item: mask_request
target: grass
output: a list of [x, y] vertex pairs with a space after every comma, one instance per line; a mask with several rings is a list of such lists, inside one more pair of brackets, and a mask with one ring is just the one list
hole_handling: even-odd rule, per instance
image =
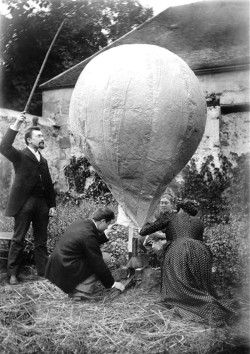
[[240, 320], [232, 326], [217, 328], [184, 321], [174, 315], [173, 311], [166, 308], [160, 301], [159, 286], [154, 287], [150, 290], [145, 289], [139, 282], [112, 300], [108, 290], [104, 290], [102, 300], [83, 302], [74, 302], [65, 294], [47, 280], [40, 280], [31, 274], [25, 275], [22, 282], [16, 286], [9, 286], [5, 275], [3, 273], [0, 290], [0, 352], [8, 354], [35, 353], [64, 353], [103, 354], [117, 353], [121, 354], [160, 353], [189, 353], [210, 353], [237, 353], [241, 354], [249, 353], [248, 341], [249, 337], [249, 308], [242, 303], [243, 309], [243, 315]]

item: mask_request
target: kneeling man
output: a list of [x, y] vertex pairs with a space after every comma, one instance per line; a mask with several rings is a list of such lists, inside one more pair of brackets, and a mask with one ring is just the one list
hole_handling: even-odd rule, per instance
[[54, 250], [50, 256], [46, 268], [45, 275], [49, 280], [60, 288], [71, 297], [75, 300], [89, 299], [93, 298], [93, 291], [94, 285], [97, 280], [101, 281], [105, 288], [110, 288], [114, 287], [123, 292], [125, 286], [119, 282], [115, 282], [110, 270], [104, 261], [100, 247], [100, 245], [108, 241], [107, 234], [110, 227], [115, 218], [114, 212], [107, 208], [98, 208], [93, 214], [91, 219], [79, 220], [72, 223], [65, 231], [58, 242]]

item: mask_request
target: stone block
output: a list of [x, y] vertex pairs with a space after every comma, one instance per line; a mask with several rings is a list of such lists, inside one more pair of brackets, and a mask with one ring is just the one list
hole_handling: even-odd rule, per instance
[[71, 147], [70, 138], [68, 137], [62, 137], [61, 139], [60, 137], [59, 143], [59, 147], [62, 149], [70, 148]]

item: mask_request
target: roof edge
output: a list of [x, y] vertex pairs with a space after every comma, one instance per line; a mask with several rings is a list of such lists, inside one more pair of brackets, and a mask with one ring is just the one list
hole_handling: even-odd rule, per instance
[[249, 70], [250, 68], [250, 63], [245, 63], [247, 64], [241, 64], [237, 65], [227, 66], [214, 67], [206, 68], [192, 69], [196, 75], [202, 75], [218, 73], [225, 72], [238, 71], [245, 70]]
[[[42, 90], [44, 86], [49, 85], [52, 81], [56, 80], [66, 73], [76, 68], [76, 67], [82, 65], [86, 60], [86, 62], [91, 60], [96, 56], [107, 50], [119, 41], [124, 38], [125, 38], [133, 32], [143, 27], [147, 24], [154, 20], [156, 18], [162, 13], [160, 11], [160, 13], [147, 20], [137, 27], [126, 33], [125, 34], [106, 46], [95, 53], [91, 56], [85, 59], [79, 63], [68, 69], [64, 71], [58, 75], [52, 78], [39, 86]], [[171, 7], [169, 7], [164, 10], [164, 11], [169, 8]]]
[[[250, 63], [248, 63], [246, 64], [236, 65], [228, 66], [214, 67], [206, 68], [192, 69], [192, 70], [197, 76], [200, 75], [214, 74], [226, 72], [250, 70]], [[47, 87], [41, 91], [50, 91], [60, 89], [74, 88], [74, 86], [68, 85], [64, 85], [64, 87], [61, 83], [60, 86]]]

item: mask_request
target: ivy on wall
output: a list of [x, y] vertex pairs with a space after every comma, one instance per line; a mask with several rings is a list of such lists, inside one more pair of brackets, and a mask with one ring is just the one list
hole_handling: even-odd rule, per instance
[[[93, 199], [99, 202], [108, 204], [115, 201], [111, 193], [105, 183], [95, 171], [94, 171], [86, 157], [82, 157], [76, 158], [74, 155], [70, 160], [69, 165], [65, 166], [64, 171], [65, 176], [69, 187], [69, 192], [65, 194], [66, 199], [76, 200], [75, 201], [77, 205], [82, 199]], [[86, 181], [91, 176], [92, 182], [86, 189]]]
[[69, 165], [64, 167], [64, 172], [67, 182], [68, 182], [69, 190], [73, 190], [77, 193], [84, 193], [85, 189], [85, 187], [86, 179], [91, 176], [90, 167], [91, 166], [87, 159], [84, 157], [77, 158], [75, 156], [71, 157]]
[[179, 196], [183, 198], [189, 198], [197, 200], [201, 204], [199, 208], [205, 224], [228, 222], [231, 214], [236, 214], [240, 217], [249, 214], [249, 166], [250, 156], [246, 154], [239, 157], [236, 154], [234, 164], [226, 156], [220, 155], [219, 158], [220, 165], [216, 166], [212, 155], [205, 158], [199, 170], [196, 163], [193, 158], [183, 171], [183, 176], [184, 182]]

